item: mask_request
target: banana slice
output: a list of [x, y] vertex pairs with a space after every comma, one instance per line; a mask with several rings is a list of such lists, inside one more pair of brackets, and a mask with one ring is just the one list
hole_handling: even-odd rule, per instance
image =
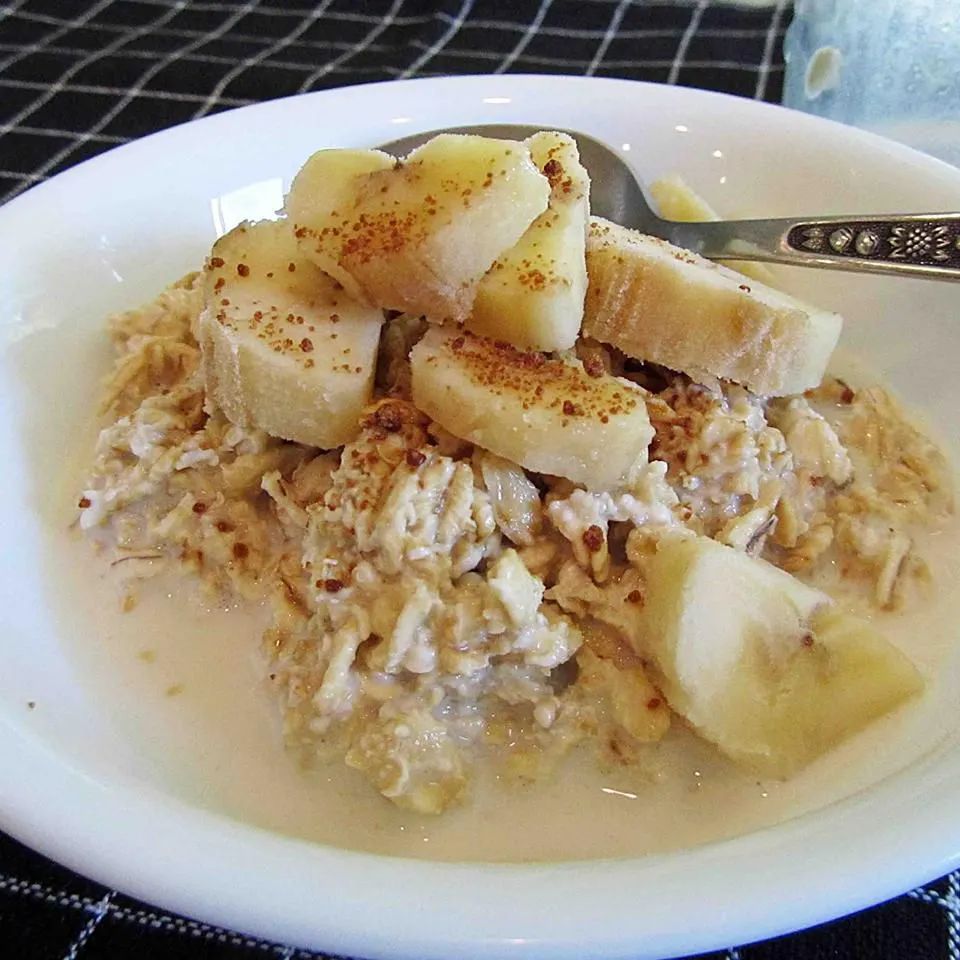
[[[714, 209], [678, 175], [673, 175], [653, 181], [648, 187], [661, 216], [668, 219], [683, 222], [711, 222], [721, 219]], [[746, 261], [727, 260], [719, 261], [732, 269], [765, 284], [775, 286], [775, 275], [772, 269], [762, 263]]]
[[567, 478], [594, 490], [616, 487], [633, 466], [645, 463], [653, 431], [648, 418], [643, 391], [630, 382], [604, 374], [591, 378], [579, 363], [555, 359], [445, 327], [431, 328], [411, 353], [412, 387], [414, 404], [451, 433], [531, 470]]
[[684, 222], [693, 222], [716, 221], [719, 217], [711, 206], [680, 177], [676, 175], [671, 175], [649, 183], [649, 190], [661, 216], [667, 219]]
[[565, 133], [541, 132], [525, 140], [533, 161], [550, 182], [549, 208], [536, 219], [516, 245], [500, 256], [480, 283], [467, 326], [477, 334], [506, 341], [520, 348], [548, 351], [571, 349], [580, 331], [587, 280], [585, 257], [585, 241], [589, 215], [589, 176], [580, 162], [576, 142]]
[[199, 327], [207, 392], [234, 424], [261, 429], [272, 435], [324, 448], [337, 447], [356, 436], [361, 409], [370, 401], [382, 312], [353, 302], [335, 282], [300, 255], [288, 221], [244, 223], [216, 241], [205, 268], [204, 287], [205, 305]]
[[582, 333], [617, 347], [629, 356], [657, 363], [699, 377], [707, 375], [741, 383], [759, 395], [797, 394], [820, 383], [842, 328], [841, 316], [817, 309], [776, 290], [680, 248], [598, 218], [592, 218], [587, 241], [587, 266], [589, 278]]
[[287, 199], [287, 210], [307, 256], [373, 305], [421, 315], [437, 321], [467, 317], [480, 281], [500, 254], [515, 245], [530, 225], [547, 207], [551, 186], [531, 160], [529, 149], [519, 142], [450, 134], [437, 136], [398, 162], [376, 151], [320, 151], [312, 156], [295, 179]]
[[328, 149], [315, 153], [303, 166], [293, 181], [284, 206], [299, 239], [302, 254], [339, 282], [353, 299], [365, 304], [366, 298], [362, 288], [348, 271], [341, 266], [338, 258], [339, 244], [330, 242], [329, 228], [320, 228], [320, 236], [316, 238], [309, 224], [325, 223], [330, 219], [331, 213], [358, 189], [360, 178], [375, 172], [393, 168], [396, 164], [395, 157], [377, 150]]
[[672, 708], [731, 758], [767, 775], [787, 776], [922, 689], [922, 679], [911, 662], [868, 624], [832, 608], [830, 598], [769, 564], [708, 539], [694, 537], [663, 541], [648, 566], [645, 604], [641, 618], [642, 655], [651, 656], [660, 674], [660, 685]]

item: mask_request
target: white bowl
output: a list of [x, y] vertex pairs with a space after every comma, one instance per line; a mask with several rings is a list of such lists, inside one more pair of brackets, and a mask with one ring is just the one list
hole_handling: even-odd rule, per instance
[[[875, 136], [766, 105], [687, 89], [609, 80], [550, 77], [478, 77], [379, 84], [308, 95], [232, 111], [169, 130], [105, 154], [37, 187], [0, 210], [0, 362], [0, 443], [5, 469], [0, 511], [4, 545], [0, 566], [0, 827], [81, 873], [175, 911], [278, 940], [364, 957], [518, 957], [642, 957], [694, 952], [779, 934], [856, 910], [949, 871], [960, 863], [960, 746], [955, 735], [917, 745], [911, 765], [849, 798], [776, 827], [680, 852], [633, 859], [526, 865], [436, 863], [347, 852], [251, 826], [225, 798], [201, 793], [186, 801], [176, 763], [148, 763], [131, 732], [137, 707], [125, 694], [122, 674], [84, 670], [65, 634], [85, 631], [91, 648], [99, 643], [82, 598], [63, 617], [61, 568], [50, 550], [70, 516], [69, 457], [80, 455], [103, 353], [91, 344], [106, 312], [138, 303], [199, 262], [218, 228], [274, 210], [299, 163], [319, 146], [373, 145], [419, 129], [501, 120], [580, 129], [621, 148], [645, 178], [679, 170], [724, 211], [746, 216], [960, 209], [960, 172]], [[956, 456], [960, 287], [942, 284], [793, 271], [793, 287], [847, 315], [844, 343], [924, 410]]]

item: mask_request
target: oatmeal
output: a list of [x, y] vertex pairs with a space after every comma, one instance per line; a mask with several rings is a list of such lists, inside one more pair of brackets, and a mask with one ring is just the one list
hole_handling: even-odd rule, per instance
[[[832, 576], [839, 556], [845, 569], [832, 588], [869, 606], [888, 607], [928, 575], [911, 537], [951, 510], [944, 460], [879, 387], [855, 392], [832, 380], [806, 398], [765, 401], [735, 387], [705, 387], [677, 374], [647, 400], [656, 431], [651, 460], [620, 493], [596, 493], [535, 474], [469, 445], [453, 444], [402, 395], [409, 376], [393, 374], [389, 395], [367, 411], [359, 438], [330, 454], [234, 427], [205, 400], [193, 332], [202, 303], [190, 278], [141, 311], [120, 315], [110, 325], [119, 354], [104, 407], [118, 418], [101, 432], [90, 482], [82, 492], [80, 521], [117, 562], [129, 567], [129, 586], [171, 564], [183, 567], [215, 593], [274, 597], [275, 621], [264, 637], [269, 672], [284, 706], [286, 741], [305, 760], [339, 754], [387, 797], [415, 811], [437, 812], [464, 795], [472, 756], [514, 727], [511, 766], [531, 770], [536, 753], [559, 755], [587, 737], [609, 752], [611, 735], [624, 741], [618, 750], [660, 739], [671, 714], [628, 639], [644, 601], [643, 546], [667, 531], [688, 530], [763, 556], [809, 580]], [[556, 676], [575, 664], [576, 679], [565, 685]]]
[[[871, 720], [852, 711], [795, 742], [782, 731], [803, 726], [829, 693], [812, 660], [840, 671], [854, 648], [876, 668], [879, 713], [893, 708], [923, 682], [907, 659], [848, 613], [908, 608], [932, 577], [921, 544], [953, 511], [946, 460], [884, 389], [822, 377], [806, 391], [764, 393], [702, 369], [682, 373], [588, 337], [531, 350], [436, 325], [412, 311], [349, 306], [350, 277], [331, 271], [316, 301], [294, 237], [271, 225], [269, 269], [258, 275], [257, 226], [245, 227], [241, 247], [220, 241], [203, 274], [188, 276], [147, 305], [109, 321], [117, 359], [104, 393], [104, 418], [88, 481], [78, 496], [80, 526], [124, 575], [123, 609], [134, 609], [139, 579], [182, 570], [214, 598], [270, 599], [272, 622], [262, 637], [265, 669], [281, 706], [286, 746], [304, 763], [346, 762], [396, 805], [417, 813], [435, 813], [468, 801], [472, 769], [481, 762], [521, 780], [549, 776], [572, 749], [594, 750], [601, 762], [629, 769], [680, 720], [737, 761], [785, 776]], [[322, 404], [328, 403], [345, 442], [324, 450], [298, 438], [298, 418], [282, 405], [290, 378], [322, 377], [321, 322], [327, 351], [379, 338], [379, 352], [350, 355], [328, 374], [348, 378], [304, 387], [295, 402], [315, 405], [308, 435], [325, 437]], [[299, 277], [270, 307], [300, 338], [273, 331], [268, 347], [248, 346], [235, 318], [227, 331], [214, 329], [224, 305], [259, 331], [260, 296], [279, 272]], [[734, 710], [745, 684], [777, 704], [761, 725]], [[723, 581], [730, 577], [733, 611], [724, 610]], [[510, 390], [521, 369], [524, 393], [516, 402]], [[555, 394], [567, 381], [577, 386], [567, 399]], [[717, 635], [710, 638], [690, 625], [701, 620]], [[513, 365], [493, 394], [500, 366]], [[538, 313], [537, 338], [551, 333]], [[529, 466], [549, 462], [550, 475]]]

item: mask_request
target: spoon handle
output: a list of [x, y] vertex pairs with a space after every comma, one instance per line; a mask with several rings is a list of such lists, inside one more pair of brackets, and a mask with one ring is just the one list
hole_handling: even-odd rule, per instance
[[706, 257], [765, 261], [859, 272], [908, 275], [960, 281], [960, 212], [874, 216], [847, 216], [826, 218], [747, 220], [688, 223], [665, 221], [663, 235], [672, 242], [692, 249]]

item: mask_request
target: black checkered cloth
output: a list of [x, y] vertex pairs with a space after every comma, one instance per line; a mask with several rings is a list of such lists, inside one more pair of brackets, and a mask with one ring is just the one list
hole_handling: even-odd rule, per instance
[[[709, 0], [326, 0], [296, 6], [283, 0], [196, 2], [181, 0], [0, 0], [0, 199], [8, 199], [32, 185], [116, 145], [174, 124], [237, 106], [313, 90], [387, 79], [473, 73], [555, 73], [621, 77], [686, 85], [777, 101], [782, 87], [782, 39], [789, 17], [789, 1], [739, 5]], [[0, 834], [0, 957], [15, 960], [68, 960], [308, 958], [322, 955], [262, 941], [154, 909], [80, 877]], [[733, 947], [711, 956], [723, 960], [846, 960], [960, 960], [960, 872], [887, 904], [807, 932], [756, 945]], [[783, 890], [784, 899], [802, 898], [803, 891]], [[696, 923], [697, 904], [690, 904], [691, 923]]]

